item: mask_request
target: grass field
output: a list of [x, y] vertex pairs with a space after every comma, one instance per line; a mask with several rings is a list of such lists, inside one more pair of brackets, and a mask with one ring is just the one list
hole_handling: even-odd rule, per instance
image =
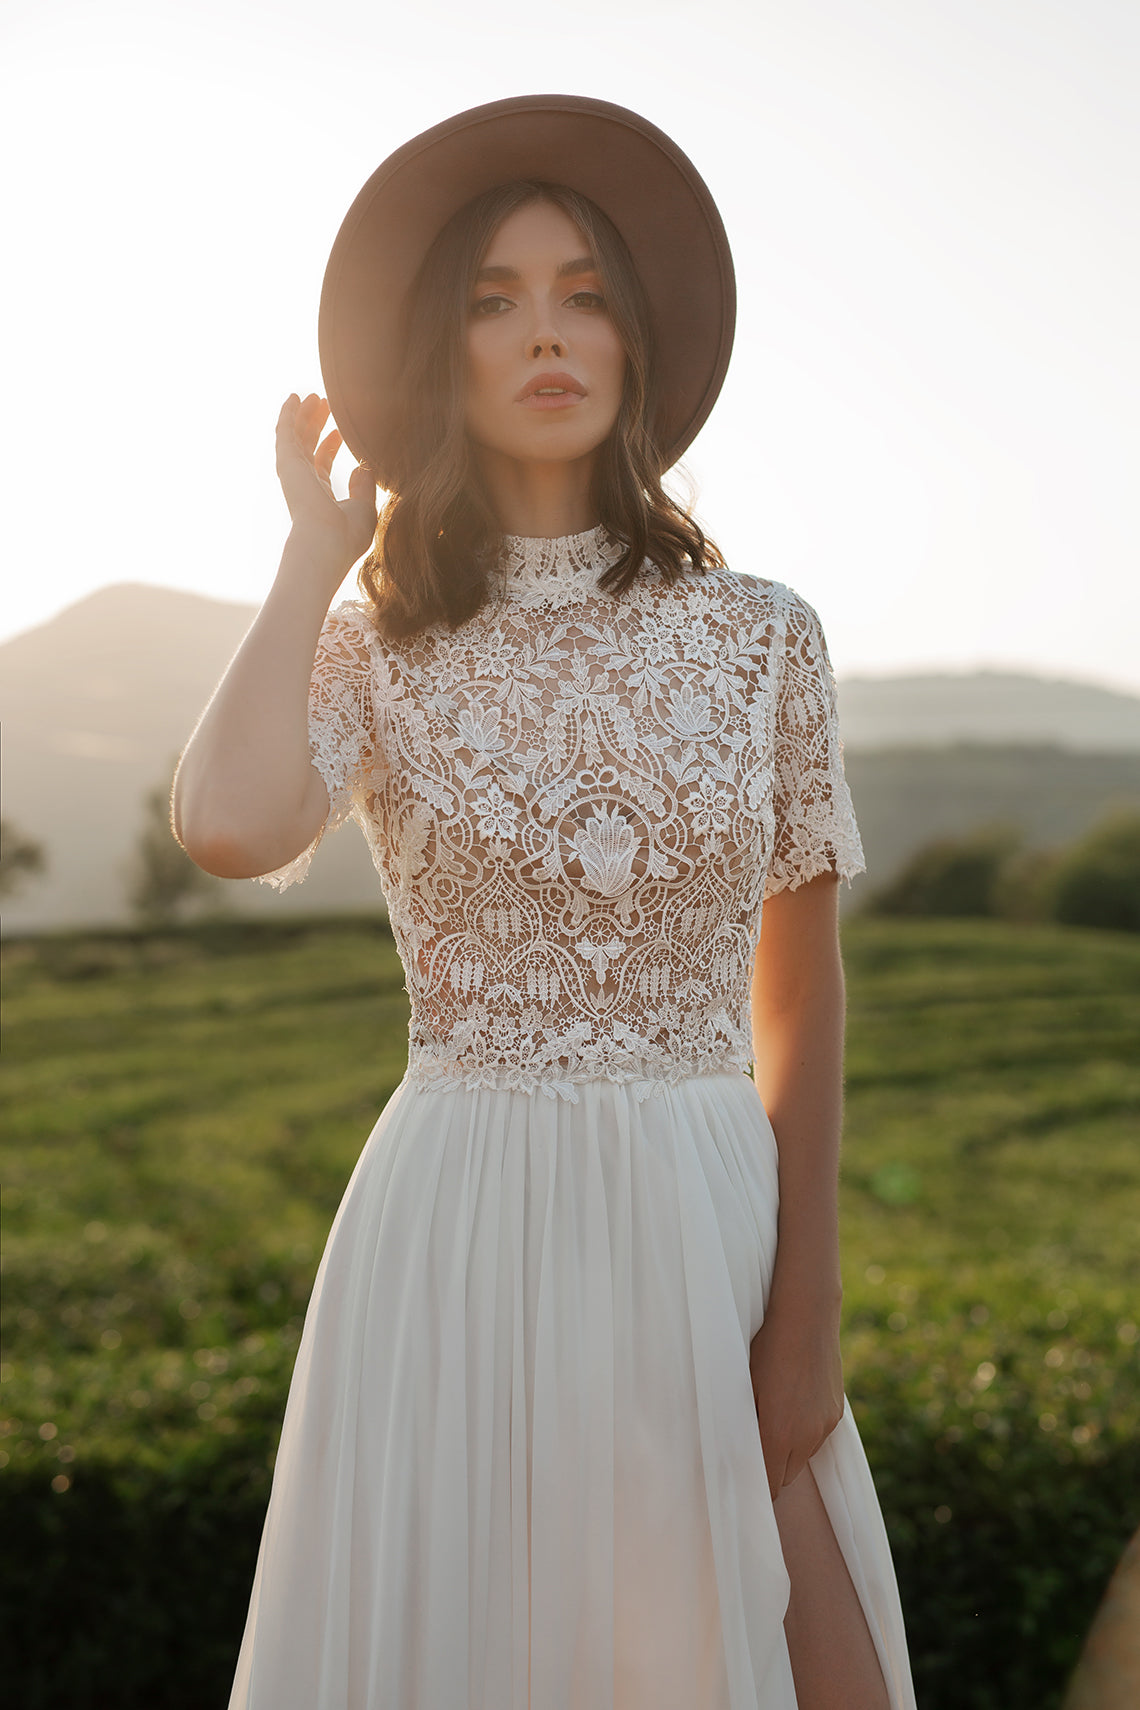
[[[325, 1234], [364, 1137], [403, 1071], [407, 1000], [391, 940], [378, 922], [222, 924], [156, 936], [88, 935], [17, 942], [5, 947], [3, 1232], [5, 1416], [0, 1463], [48, 1507], [76, 1500], [88, 1467], [162, 1471], [180, 1456], [225, 1456], [254, 1441], [265, 1478], [301, 1320]], [[1111, 1520], [1081, 1539], [1080, 1500], [1140, 1435], [1140, 941], [1117, 935], [983, 923], [851, 921], [844, 930], [850, 1009], [843, 1213], [847, 1381], [884, 1500], [908, 1610], [936, 1594], [964, 1620], [971, 1597], [986, 1616], [975, 1543], [1006, 1500], [1005, 1490], [1056, 1479], [1059, 1565], [1080, 1630], [1136, 1513], [1137, 1489], [1120, 1490]], [[1028, 1667], [1027, 1696], [952, 1696], [951, 1667], [923, 1618], [916, 1667], [929, 1704], [1040, 1710], [1055, 1698], [1075, 1633], [1037, 1630], [1058, 1599], [1039, 1563], [1026, 1562], [1023, 1593], [998, 1575], [991, 1595], [1023, 1600], [1015, 1614], [1028, 1646], [1048, 1649], [1054, 1674]], [[1040, 1491], [1024, 1548], [1040, 1551]], [[56, 1703], [42, 1686], [24, 1704]]]

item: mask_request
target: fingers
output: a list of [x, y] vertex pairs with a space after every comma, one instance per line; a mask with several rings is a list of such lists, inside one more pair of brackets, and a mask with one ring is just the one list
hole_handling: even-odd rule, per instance
[[767, 1438], [761, 1432], [761, 1444], [771, 1498], [774, 1504], [782, 1489], [794, 1482], [822, 1443], [807, 1452], [803, 1446], [769, 1431]]
[[765, 1451], [765, 1463], [773, 1502], [782, 1489], [795, 1482], [830, 1435], [828, 1430], [809, 1452], [803, 1445], [795, 1446], [779, 1445], [770, 1451]]
[[321, 442], [317, 448], [313, 459], [315, 467], [324, 477], [329, 478], [332, 464], [343, 442], [342, 437], [335, 427]]
[[298, 444], [308, 458], [313, 458], [320, 434], [330, 414], [327, 401], [312, 393], [302, 401], [296, 413], [294, 429]]
[[785, 1464], [783, 1475], [783, 1486], [793, 1484], [807, 1465], [809, 1457], [801, 1452], [797, 1452], [789, 1455]]
[[770, 1463], [766, 1461], [770, 1493], [774, 1504], [782, 1490], [795, 1482], [807, 1465], [810, 1457], [801, 1453], [791, 1452], [779, 1452]]
[[787, 1480], [785, 1474], [785, 1464], [782, 1460], [767, 1467], [769, 1488], [772, 1501], [776, 1501]]
[[330, 416], [328, 401], [314, 393], [303, 399], [293, 392], [284, 402], [277, 423], [277, 472], [294, 526], [303, 520], [344, 536], [346, 545], [352, 545], [354, 559], [366, 550], [376, 527], [377, 505], [376, 478], [365, 464], [357, 465], [350, 474], [348, 500], [338, 500], [332, 489], [331, 468], [344, 440], [335, 425], [323, 438], [319, 438]]
[[297, 409], [300, 405], [300, 398], [295, 394], [291, 394], [282, 406], [276, 425], [276, 450], [278, 469], [280, 470], [283, 454], [294, 449], [296, 445], [294, 427]]
[[787, 1458], [787, 1451], [770, 1439], [766, 1439], [761, 1432], [761, 1444], [771, 1499], [775, 1501], [785, 1481], [785, 1469]]
[[355, 466], [349, 475], [348, 488], [349, 496], [354, 499], [369, 499], [375, 509], [376, 501], [376, 479], [372, 470], [364, 462]]
[[278, 472], [281, 473], [283, 465], [296, 460], [299, 454], [303, 456], [298, 430], [299, 417], [303, 407], [302, 401], [295, 392], [287, 398], [281, 409], [276, 426], [276, 455]]
[[319, 491], [332, 500], [331, 467], [343, 439], [335, 426], [318, 445], [318, 438], [329, 417], [329, 405], [325, 399], [313, 393], [302, 399], [293, 392], [286, 400], [279, 415], [276, 432], [276, 467], [291, 514], [296, 519], [298, 508], [311, 505]]
[[308, 460], [312, 460], [321, 431], [329, 417], [329, 406], [326, 400], [313, 393], [302, 400], [294, 392], [284, 403], [277, 422], [277, 447], [279, 454], [283, 451], [299, 450]]

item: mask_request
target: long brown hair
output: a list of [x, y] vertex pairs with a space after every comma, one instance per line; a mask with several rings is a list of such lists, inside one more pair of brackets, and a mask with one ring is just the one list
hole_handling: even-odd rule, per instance
[[537, 201], [548, 201], [566, 213], [586, 237], [602, 277], [609, 311], [627, 357], [623, 396], [615, 426], [599, 450], [592, 493], [601, 524], [624, 551], [599, 579], [599, 586], [616, 595], [631, 586], [647, 557], [668, 580], [724, 562], [717, 547], [662, 487], [665, 459], [653, 429], [656, 416], [652, 329], [648, 303], [627, 246], [611, 220], [593, 202], [564, 186], [537, 181], [518, 181], [493, 188], [462, 207], [441, 230], [425, 258], [409, 296], [401, 387], [401, 442], [391, 490], [379, 516], [374, 544], [359, 573], [360, 589], [373, 606], [378, 630], [390, 641], [404, 640], [441, 621], [453, 628], [473, 615], [487, 600], [488, 574], [501, 552], [502, 533], [478, 473], [465, 428], [466, 358], [465, 332], [473, 280], [497, 228], [510, 213]]

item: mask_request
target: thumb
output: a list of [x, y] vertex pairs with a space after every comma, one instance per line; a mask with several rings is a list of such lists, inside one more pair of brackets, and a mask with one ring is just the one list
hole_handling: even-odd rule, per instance
[[768, 1480], [771, 1498], [774, 1504], [787, 1481], [788, 1454], [783, 1450], [772, 1449], [765, 1457], [765, 1468]]
[[375, 504], [376, 481], [374, 473], [365, 463], [358, 463], [350, 473], [348, 487], [349, 496], [354, 499], [371, 499]]

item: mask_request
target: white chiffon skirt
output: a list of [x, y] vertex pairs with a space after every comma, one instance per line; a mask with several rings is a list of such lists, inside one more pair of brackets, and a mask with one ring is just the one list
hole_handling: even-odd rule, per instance
[[[765, 1473], [749, 1373], [749, 1342], [761, 1322], [775, 1253], [778, 1194], [776, 1146], [758, 1094], [747, 1076], [694, 1077], [641, 1100], [632, 1086], [598, 1081], [579, 1087], [576, 1103], [510, 1091], [424, 1091], [402, 1083], [368, 1139], [340, 1204], [317, 1275], [293, 1375], [230, 1710], [796, 1710], [782, 1623], [789, 1589]], [[914, 1707], [899, 1600], [883, 1520], [850, 1410], [810, 1463], [877, 1648], [893, 1710]]]

